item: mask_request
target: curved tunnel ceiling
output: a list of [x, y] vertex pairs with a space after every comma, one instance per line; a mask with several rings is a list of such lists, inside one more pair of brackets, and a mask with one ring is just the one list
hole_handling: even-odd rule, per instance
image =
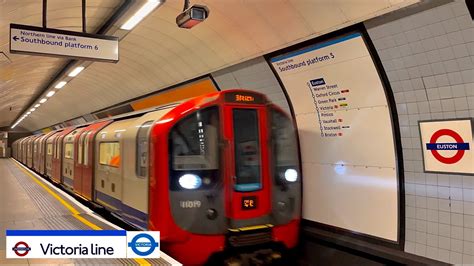
[[[22, 122], [21, 126], [30, 130], [36, 130], [104, 108], [175, 84], [270, 52], [400, 8], [418, 2], [414, 0], [267, 0], [254, 1], [232, 0], [208, 0], [194, 1], [208, 6], [211, 10], [209, 18], [203, 23], [190, 30], [180, 29], [175, 24], [176, 15], [181, 12], [183, 0], [168, 0], [128, 34], [120, 43], [120, 60], [118, 64], [106, 63], [93, 63], [29, 117]], [[63, 60], [40, 57], [11, 56], [14, 62], [5, 68], [0, 66], [1, 71], [8, 69], [12, 76], [6, 81], [12, 83], [1, 90], [2, 96], [8, 89], [13, 95], [15, 106], [20, 106], [29, 100], [34, 91], [32, 87], [41, 85], [44, 81], [48, 80]], [[51, 26], [66, 28], [64, 22], [72, 25], [67, 29], [79, 30], [80, 17], [80, 13], [72, 10], [81, 6], [70, 4], [71, 17], [61, 18], [59, 14], [55, 24], [51, 21]], [[96, 2], [96, 19], [113, 9], [114, 1], [97, 1], [88, 0], [89, 5]], [[6, 31], [9, 22], [29, 24], [24, 21], [10, 17], [2, 21], [2, 33]], [[10, 124], [16, 115], [0, 118], [0, 126]], [[29, 23], [39, 25], [40, 13], [31, 12], [36, 20]], [[8, 41], [2, 34], [1, 42], [3, 51]], [[34, 4], [39, 1], [27, 1]]]

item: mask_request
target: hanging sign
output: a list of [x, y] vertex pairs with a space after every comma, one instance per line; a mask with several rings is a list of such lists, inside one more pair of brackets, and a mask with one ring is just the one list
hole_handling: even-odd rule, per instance
[[421, 136], [424, 162], [424, 168], [426, 172], [460, 173], [467, 174], [474, 174], [473, 136], [472, 119], [461, 119], [459, 120], [431, 121], [423, 121], [419, 123]]
[[65, 57], [98, 61], [115, 62], [119, 61], [118, 37], [84, 33], [72, 31], [68, 31], [23, 25], [15, 24], [10, 24], [10, 52], [13, 53], [59, 57]]

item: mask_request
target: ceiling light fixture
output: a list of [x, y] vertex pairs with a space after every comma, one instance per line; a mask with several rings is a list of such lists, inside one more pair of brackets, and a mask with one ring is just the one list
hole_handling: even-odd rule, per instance
[[37, 104], [33, 107], [37, 108], [42, 104]]
[[33, 112], [37, 109], [34, 108], [31, 108], [30, 111]]
[[142, 20], [149, 14], [157, 7], [161, 4], [161, 2], [157, 0], [150, 0], [144, 4], [134, 15], [121, 26], [121, 29], [126, 30], [130, 30], [132, 29]]
[[31, 114], [31, 111], [30, 111], [26, 113], [28, 114], [27, 115]]
[[46, 97], [51, 97], [57, 92], [53, 91], [51, 91], [47, 93]]
[[42, 104], [46, 102], [47, 100], [48, 99], [44, 98], [39, 101], [41, 104]]
[[83, 69], [84, 71], [84, 67], [83, 66], [79, 66], [77, 67], [67, 75], [70, 77], [74, 77], [78, 75]]
[[56, 89], [60, 89], [64, 87], [67, 83], [66, 81], [62, 81], [58, 83], [57, 83], [55, 87]]

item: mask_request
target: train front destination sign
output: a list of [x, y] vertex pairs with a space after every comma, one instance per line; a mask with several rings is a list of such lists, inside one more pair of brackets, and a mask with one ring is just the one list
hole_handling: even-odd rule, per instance
[[10, 24], [10, 52], [13, 53], [59, 57], [64, 57], [97, 61], [114, 62], [119, 62], [119, 56], [118, 37], [84, 33], [72, 31], [68, 31], [23, 25], [15, 24]]
[[420, 122], [420, 126], [425, 172], [461, 173], [466, 174], [474, 174], [474, 155], [472, 150], [473, 140], [472, 119], [461, 119], [459, 120], [431, 121]]

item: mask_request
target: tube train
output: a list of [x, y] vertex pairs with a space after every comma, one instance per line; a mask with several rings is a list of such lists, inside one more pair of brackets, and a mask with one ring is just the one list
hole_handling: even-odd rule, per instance
[[276, 106], [268, 101], [264, 95], [246, 90], [227, 90], [198, 97], [179, 103], [154, 108], [143, 112], [109, 118], [85, 125], [66, 128], [17, 140], [13, 145], [13, 157], [28, 167], [80, 197], [102, 206], [126, 222], [140, 229], [161, 231], [162, 249], [185, 264], [201, 264], [206, 262], [212, 254], [231, 249], [258, 245], [277, 244], [290, 249], [297, 244], [301, 209], [301, 180], [295, 129], [289, 116]]

